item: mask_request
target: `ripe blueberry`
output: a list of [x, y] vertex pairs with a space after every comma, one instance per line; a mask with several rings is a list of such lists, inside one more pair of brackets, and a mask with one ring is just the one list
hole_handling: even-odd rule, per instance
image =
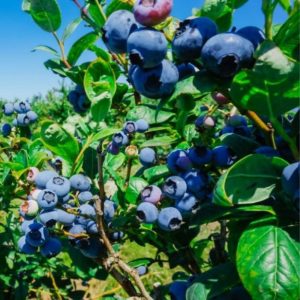
[[137, 132], [143, 133], [147, 131], [149, 129], [149, 125], [147, 121], [143, 119], [140, 119], [136, 121]]
[[117, 146], [120, 147], [123, 145], [127, 145], [129, 141], [127, 135], [123, 132], [121, 131], [117, 133], [112, 137], [112, 143]]
[[188, 156], [186, 151], [182, 150], [174, 150], [168, 155], [167, 160], [167, 164], [168, 168], [173, 174], [177, 174], [177, 173], [186, 171], [192, 169], [192, 164]]
[[134, 72], [133, 71], [132, 78], [133, 84], [135, 88], [138, 92], [146, 97], [155, 99], [170, 96], [173, 92], [178, 81], [179, 77], [178, 70], [174, 64], [167, 60], [163, 60], [161, 64], [153, 68], [149, 69], [144, 69], [138, 66]]
[[26, 232], [26, 243], [27, 243], [34, 247], [38, 247], [44, 244], [48, 238], [49, 237], [49, 233], [46, 227], [39, 223], [36, 222], [29, 225]]
[[10, 124], [6, 123], [5, 124], [1, 124], [1, 132], [4, 137], [6, 137], [10, 135], [12, 128]]
[[157, 204], [161, 200], [162, 196], [162, 192], [160, 188], [159, 187], [154, 185], [150, 185], [150, 186], [145, 187], [141, 193], [141, 200], [144, 202], [149, 202], [153, 204]]
[[70, 179], [71, 187], [75, 190], [81, 191], [81, 192], [90, 190], [91, 183], [89, 178], [86, 176], [82, 174], [76, 174], [78, 175], [73, 175]]
[[255, 50], [265, 39], [265, 35], [263, 31], [259, 28], [254, 26], [246, 26], [248, 27], [244, 27], [238, 30], [236, 33], [237, 34], [248, 40], [253, 44]]
[[32, 246], [26, 242], [26, 238], [27, 237], [23, 236], [18, 240], [18, 248], [20, 252], [27, 254], [34, 254], [37, 250], [37, 248]]
[[49, 238], [41, 248], [41, 252], [42, 256], [49, 258], [57, 256], [61, 251], [62, 247], [62, 245], [59, 239], [53, 238]]
[[158, 210], [154, 204], [148, 202], [144, 202], [140, 204], [139, 205], [137, 208], [137, 219], [141, 222], [148, 224], [152, 224], [157, 220], [158, 216]]
[[198, 147], [194, 147], [189, 149], [188, 154], [189, 157], [192, 162], [196, 167], [200, 167], [206, 164], [207, 164], [211, 163], [213, 155], [211, 150], [207, 148], [204, 146], [200, 146]]
[[58, 198], [56, 194], [51, 190], [46, 189], [44, 190], [43, 190], [39, 193], [37, 201], [40, 207], [41, 208], [47, 210], [51, 209], [55, 207], [58, 201]]
[[127, 41], [130, 34], [135, 31], [138, 27], [135, 21], [134, 17], [132, 13], [126, 10], [119, 10], [112, 13], [108, 18], [102, 30], [103, 32], [103, 40], [109, 50], [116, 53], [125, 53], [127, 49]]
[[195, 213], [199, 208], [199, 202], [193, 194], [185, 193], [185, 195], [180, 199], [176, 201], [176, 208], [183, 214]]
[[142, 165], [146, 167], [148, 167], [156, 163], [156, 155], [155, 151], [151, 148], [144, 148], [140, 151], [139, 155], [139, 159]]
[[127, 52], [128, 50], [130, 60], [133, 65], [137, 65], [143, 68], [152, 68], [158, 66], [162, 62], [166, 55], [167, 51], [167, 42], [164, 34], [154, 29], [150, 28], [142, 28], [137, 30], [130, 35], [127, 42]]
[[49, 180], [58, 175], [56, 172], [48, 170], [44, 171], [42, 171], [37, 174], [35, 179], [35, 183], [37, 187], [37, 188], [42, 189], [46, 188], [46, 185]]
[[218, 146], [213, 149], [213, 163], [215, 166], [216, 167], [224, 168], [228, 167], [234, 163], [235, 157], [231, 149], [226, 146]]
[[158, 216], [158, 224], [160, 228], [166, 231], [171, 231], [179, 229], [181, 225], [182, 221], [182, 216], [180, 212], [177, 208], [171, 207], [166, 207], [168, 208], [163, 208], [160, 212]]
[[165, 195], [170, 198], [176, 200], [182, 198], [185, 193], [186, 193], [187, 189], [187, 185], [184, 179], [178, 176], [170, 176], [165, 182], [162, 190]]
[[3, 103], [2, 110], [4, 114], [4, 115], [9, 116], [11, 116], [14, 112], [14, 105], [11, 103], [5, 103], [4, 105]]
[[60, 176], [54, 176], [56, 177], [52, 177], [48, 182], [47, 181], [46, 188], [55, 192], [58, 197], [63, 197], [67, 195], [70, 191], [71, 187], [71, 183], [70, 182], [67, 178]]
[[296, 163], [291, 164], [284, 168], [281, 178], [281, 181], [284, 192], [291, 197], [293, 197], [293, 196], [299, 187], [300, 175], [300, 163], [298, 162], [294, 162]]
[[202, 53], [201, 56], [204, 67], [213, 73], [221, 77], [225, 78], [234, 76], [241, 68], [250, 68], [253, 64], [253, 58], [254, 48], [251, 42], [244, 38], [236, 34], [232, 33], [223, 33], [214, 36], [208, 40], [202, 49]]

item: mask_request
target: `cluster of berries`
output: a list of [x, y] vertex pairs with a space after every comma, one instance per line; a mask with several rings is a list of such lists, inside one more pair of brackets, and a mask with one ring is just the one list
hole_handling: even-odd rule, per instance
[[236, 32], [218, 33], [218, 28], [214, 21], [206, 17], [192, 17], [180, 22], [172, 42], [172, 51], [174, 58], [179, 64], [175, 66], [170, 60], [165, 59], [168, 51], [168, 43], [163, 33], [151, 27], [161, 23], [169, 16], [173, 4], [172, 0], [144, 0], [136, 2], [132, 13], [126, 10], [118, 10], [111, 14], [103, 28], [103, 40], [110, 51], [117, 53], [128, 53], [131, 64], [128, 74], [128, 80], [139, 93], [149, 98], [160, 98], [171, 95], [178, 81], [195, 73], [198, 69], [191, 63], [200, 58], [206, 70], [218, 76], [225, 78], [234, 76], [240, 69], [252, 67], [254, 60], [253, 55], [256, 48], [265, 38], [264, 33], [257, 27], [249, 26], [242, 28]]
[[129, 144], [129, 140], [131, 136], [132, 136], [137, 132], [142, 133], [146, 132], [149, 128], [149, 126], [148, 122], [143, 119], [140, 119], [136, 121], [128, 121], [124, 124], [123, 129], [119, 132], [113, 135], [112, 140], [112, 142], [108, 145], [107, 150], [107, 152], [116, 155], [120, 152], [121, 147]]
[[75, 89], [69, 93], [67, 98], [70, 103], [73, 107], [74, 111], [77, 113], [84, 113], [90, 108], [91, 104], [87, 96], [83, 87], [79, 85], [77, 85]]
[[[19, 241], [19, 250], [27, 254], [34, 254], [39, 248], [42, 255], [46, 257], [53, 257], [60, 253], [62, 247], [59, 239], [55, 237], [57, 228], [64, 231], [68, 237], [71, 244], [82, 252], [82, 254], [90, 258], [95, 258], [100, 256], [103, 246], [97, 237], [98, 229], [96, 222], [96, 211], [93, 202], [94, 197], [91, 191], [91, 179], [82, 174], [77, 174], [68, 179], [51, 170], [40, 171], [36, 168], [31, 168], [28, 174], [27, 181], [35, 187], [20, 208], [20, 214], [23, 220], [21, 226], [21, 230], [24, 234]], [[112, 201], [108, 199], [104, 203], [104, 218], [107, 223], [111, 222], [116, 210], [116, 204]], [[123, 238], [123, 232], [111, 232], [110, 238], [114, 241]]]
[[11, 133], [12, 127], [12, 126], [19, 127], [24, 127], [28, 126], [36, 121], [38, 118], [37, 114], [33, 111], [32, 112], [31, 107], [28, 101], [19, 101], [15, 103], [11, 103], [9, 102], [4, 104], [2, 108], [3, 113], [7, 116], [11, 116], [16, 113], [16, 116], [11, 125], [9, 123], [5, 123], [1, 125], [1, 131], [2, 135], [6, 137], [7, 136]]

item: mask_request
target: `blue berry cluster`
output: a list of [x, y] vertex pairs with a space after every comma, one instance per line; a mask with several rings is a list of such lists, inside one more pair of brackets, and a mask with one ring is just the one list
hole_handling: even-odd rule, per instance
[[11, 103], [9, 102], [4, 104], [2, 107], [3, 114], [6, 116], [11, 116], [16, 115], [14, 120], [12, 121], [12, 125], [8, 123], [1, 124], [1, 132], [4, 137], [9, 136], [12, 130], [12, 126], [19, 127], [26, 127], [35, 122], [38, 118], [37, 114], [33, 111], [32, 112], [31, 107], [28, 101], [17, 101], [19, 102]]
[[107, 152], [116, 155], [120, 152], [121, 147], [129, 144], [129, 140], [136, 132], [142, 133], [146, 132], [149, 128], [149, 126], [148, 122], [143, 119], [140, 119], [136, 121], [128, 121], [124, 124], [123, 129], [119, 132], [113, 135], [111, 143], [109, 144], [107, 148]]
[[[30, 168], [28, 173], [27, 180], [34, 187], [27, 200], [23, 202], [20, 208], [20, 214], [23, 220], [21, 226], [21, 230], [24, 235], [20, 239], [18, 244], [20, 251], [27, 254], [31, 254], [35, 253], [39, 250], [42, 255], [46, 257], [53, 257], [60, 253], [62, 246], [60, 241], [57, 237], [57, 230], [63, 231], [67, 235], [70, 242], [73, 246], [80, 250], [82, 254], [90, 258], [96, 258], [100, 256], [103, 251], [103, 246], [97, 237], [98, 229], [96, 222], [96, 211], [93, 202], [93, 194], [91, 191], [91, 179], [82, 174], [77, 174], [68, 179], [51, 170], [40, 171], [36, 168]], [[116, 211], [116, 204], [112, 201], [108, 199], [104, 203], [104, 220], [109, 224], [114, 216]], [[125, 235], [121, 232], [111, 232], [111, 240], [119, 240]]]
[[[194, 74], [198, 70], [192, 63], [199, 58], [207, 70], [217, 76], [224, 78], [233, 77], [241, 68], [252, 68], [254, 61], [253, 55], [255, 50], [265, 39], [264, 33], [257, 27], [249, 26], [242, 28], [236, 32], [218, 33], [217, 26], [214, 21], [206, 17], [188, 18], [180, 22], [172, 42], [172, 51], [174, 59], [178, 64], [174, 65], [171, 61], [167, 60], [168, 44], [164, 34], [151, 26], [161, 22], [168, 16], [172, 7], [172, 1], [153, 1], [152, 5], [137, 0], [134, 10], [134, 14], [126, 10], [118, 10], [111, 14], [103, 28], [103, 40], [109, 50], [115, 53], [127, 53], [131, 64], [128, 74], [128, 80], [139, 93], [149, 98], [155, 99], [170, 96], [173, 92], [177, 82]], [[161, 14], [162, 18], [154, 19]], [[145, 25], [140, 27], [138, 23]]]
[[75, 89], [69, 93], [67, 98], [70, 103], [73, 107], [74, 111], [77, 113], [84, 113], [90, 108], [91, 104], [87, 96], [83, 87], [79, 85], [77, 85]]

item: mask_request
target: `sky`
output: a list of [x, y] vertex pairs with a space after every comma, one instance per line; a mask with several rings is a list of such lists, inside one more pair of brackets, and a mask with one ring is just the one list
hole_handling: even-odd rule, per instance
[[[24, 100], [38, 94], [44, 94], [53, 87], [57, 87], [61, 81], [61, 78], [45, 68], [43, 63], [51, 57], [51, 54], [39, 51], [31, 52], [37, 45], [47, 45], [57, 49], [57, 46], [51, 34], [45, 32], [34, 23], [30, 15], [24, 13], [21, 9], [22, 0], [0, 0], [0, 98], [11, 100], [18, 98]], [[263, 28], [264, 19], [260, 10], [261, 0], [249, 0], [247, 4], [235, 12], [233, 25], [238, 28], [249, 25], [253, 25]], [[172, 15], [180, 19], [183, 19], [191, 15], [193, 8], [198, 8], [203, 4], [204, 0], [174, 0], [174, 4]], [[62, 25], [57, 34], [61, 35], [64, 27], [74, 19], [79, 16], [79, 12], [71, 0], [57, 0], [60, 6], [62, 14]], [[66, 49], [68, 50], [73, 42], [85, 33], [91, 31], [82, 24], [73, 35], [66, 43]], [[288, 17], [282, 9], [277, 9], [274, 20], [275, 25], [281, 23]], [[92, 59], [93, 55], [88, 53], [83, 56], [85, 60]]]

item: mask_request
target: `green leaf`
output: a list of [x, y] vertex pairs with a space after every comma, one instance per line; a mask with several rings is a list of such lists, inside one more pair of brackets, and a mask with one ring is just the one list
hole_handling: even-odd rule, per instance
[[114, 12], [118, 10], [127, 10], [132, 11], [133, 6], [135, 1], [133, 0], [112, 0], [107, 7], [106, 11], [106, 15], [108, 16]]
[[207, 298], [208, 292], [206, 289], [204, 284], [200, 283], [196, 283], [194, 284], [193, 284], [187, 289], [186, 294], [186, 300], [206, 300]]
[[127, 201], [128, 202], [135, 205], [139, 197], [140, 193], [148, 184], [146, 181], [140, 178], [136, 177], [131, 177], [129, 183], [128, 187], [125, 194], [125, 198]]
[[133, 268], [137, 268], [141, 266], [148, 266], [155, 262], [155, 260], [151, 258], [138, 258], [140, 259], [136, 259], [129, 262], [128, 265]]
[[280, 0], [278, 1], [280, 5], [284, 10], [288, 12], [291, 8], [290, 0]]
[[201, 16], [205, 16], [210, 18], [214, 20], [221, 16], [226, 6], [227, 2], [226, 0], [205, 0], [205, 1], [201, 9]]
[[141, 146], [141, 148], [150, 147], [167, 146], [168, 146], [175, 143], [179, 142], [180, 140], [178, 137], [174, 136], [164, 136], [160, 137], [157, 137], [153, 139], [145, 141]]
[[265, 41], [259, 49], [257, 61], [253, 70], [242, 71], [234, 78], [231, 89], [231, 93], [232, 99], [235, 105], [242, 108], [255, 111], [256, 113], [268, 116], [270, 119], [275, 118], [299, 105], [299, 95], [300, 91], [299, 80], [299, 64], [291, 62], [272, 42]]
[[274, 37], [274, 41], [278, 47], [282, 50], [284, 54], [295, 59], [300, 60], [299, 47], [300, 34], [299, 30], [300, 24], [300, 12], [299, 10], [291, 16], [289, 18], [280, 28], [276, 35]]
[[77, 18], [70, 23], [65, 29], [62, 36], [62, 42], [65, 42], [73, 33], [77, 28], [81, 22], [83, 18], [79, 17]]
[[112, 98], [115, 93], [116, 89], [116, 83], [115, 76], [111, 68], [109, 63], [105, 61], [101, 58], [98, 58], [90, 64], [85, 74], [84, 81], [84, 85], [86, 93], [89, 98], [93, 104], [104, 99]]
[[212, 298], [222, 294], [225, 291], [231, 288], [239, 283], [239, 277], [235, 265], [231, 261], [227, 263], [221, 264], [213, 268], [208, 271], [197, 276], [194, 281], [192, 285], [187, 291], [186, 295], [196, 296], [198, 292], [199, 297], [206, 297], [204, 298], [186, 298], [189, 300], [194, 300], [198, 299], [201, 300], [212, 299]]
[[156, 117], [156, 110], [148, 107], [146, 106], [140, 105], [135, 107], [129, 111], [126, 117], [127, 120], [134, 120], [143, 119], [149, 123], [151, 125], [158, 123], [163, 123], [175, 117], [175, 114], [171, 112], [164, 111], [160, 110]]
[[91, 111], [92, 117], [95, 122], [99, 122], [105, 119], [110, 109], [112, 101], [111, 97], [107, 97], [109, 98], [103, 98], [102, 100], [92, 104], [91, 109]]
[[48, 59], [44, 64], [46, 68], [52, 70], [52, 72], [61, 76], [62, 77], [67, 77], [67, 70], [65, 68], [64, 64], [58, 59]]
[[95, 32], [91, 32], [79, 38], [72, 46], [68, 54], [67, 59], [70, 64], [73, 65], [75, 64], [81, 55], [89, 46], [94, 44], [98, 38], [98, 36]]
[[98, 142], [103, 139], [107, 138], [120, 131], [120, 129], [114, 128], [105, 128], [103, 129], [102, 129], [92, 137], [92, 143], [97, 142]]
[[274, 226], [264, 226], [245, 231], [239, 240], [237, 252], [237, 267], [239, 274], [244, 286], [248, 291], [254, 300], [263, 298], [267, 300], [275, 299], [279, 300], [294, 299], [300, 299], [300, 291], [299, 287], [300, 275], [300, 270], [298, 266], [300, 259], [299, 244], [292, 240], [286, 232], [279, 228]]
[[283, 169], [289, 164], [286, 161], [278, 157], [269, 158], [263, 155], [256, 154], [252, 155], [249, 155], [235, 163], [227, 172], [220, 177], [214, 190], [213, 197], [213, 202], [218, 205], [225, 206], [241, 205], [261, 202], [268, 199], [278, 187]]
[[260, 146], [257, 142], [253, 139], [248, 138], [241, 135], [231, 133], [229, 134], [225, 134], [220, 137], [221, 143], [230, 147], [239, 158], [243, 157], [254, 152], [255, 149]]
[[151, 183], [163, 177], [165, 177], [170, 173], [168, 167], [165, 165], [158, 165], [160, 166], [156, 166], [146, 169], [143, 174], [147, 181]]
[[55, 56], [59, 57], [59, 53], [54, 49], [51, 47], [45, 45], [41, 45], [39, 46], [38, 46], [33, 49], [32, 48], [32, 52], [39, 51], [43, 51], [48, 52], [54, 55]]
[[[106, 17], [105, 14], [100, 11], [98, 6], [96, 4], [92, 3], [90, 3], [87, 8], [89, 13], [91, 16], [93, 20], [99, 27], [100, 28], [102, 28], [105, 23], [106, 19], [105, 21]], [[102, 10], [102, 5], [101, 8]]]
[[110, 169], [115, 171], [117, 170], [124, 164], [126, 157], [123, 153], [119, 153], [118, 155], [113, 155], [109, 153], [108, 153], [105, 158], [104, 166], [105, 168]]
[[64, 175], [69, 175], [73, 164], [76, 160], [79, 153], [79, 146], [77, 141], [75, 138], [59, 125], [50, 121], [46, 121], [41, 124], [41, 140], [46, 148], [53, 152], [55, 154], [62, 157], [66, 161], [67, 165], [63, 165], [63, 169]]
[[39, 27], [48, 32], [54, 32], [59, 29], [59, 28], [61, 24], [61, 13], [58, 5], [56, 1], [57, 0], [31, 0], [30, 3], [30, 13], [33, 19]]
[[247, 0], [232, 0], [227, 2], [230, 2], [232, 8], [236, 9], [242, 6], [249, 1]]

